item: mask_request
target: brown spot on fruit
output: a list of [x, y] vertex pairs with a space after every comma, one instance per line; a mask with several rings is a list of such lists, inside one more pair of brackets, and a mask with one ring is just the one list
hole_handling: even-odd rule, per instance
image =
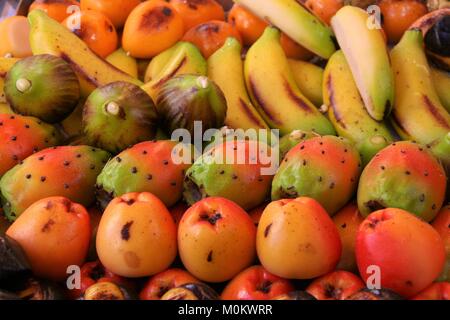
[[213, 256], [213, 251], [212, 250], [208, 253], [207, 260], [208, 262], [212, 262]]
[[121, 230], [121, 239], [127, 241], [129, 240], [130, 236], [130, 229], [134, 221], [130, 221], [123, 225], [123, 226]]
[[138, 29], [147, 30], [160, 30], [167, 26], [172, 18], [172, 11], [169, 7], [165, 6], [160, 6], [153, 8], [142, 16], [140, 24]]
[[380, 210], [385, 208], [385, 207], [380, 201], [376, 200], [371, 200], [367, 202], [364, 205], [372, 211], [375, 211]]
[[256, 290], [262, 292], [266, 294], [270, 292], [272, 284], [272, 282], [268, 281], [263, 281], [262, 283], [257, 286]]
[[264, 237], [267, 238], [269, 234], [270, 230], [272, 226], [272, 223], [271, 223], [268, 225], [267, 226], [264, 231]]
[[55, 222], [55, 221], [51, 219], [49, 219], [44, 225], [41, 229], [41, 232], [45, 233], [49, 232], [53, 224], [54, 226]]
[[123, 257], [127, 266], [131, 268], [138, 268], [140, 264], [140, 260], [136, 253], [135, 253], [131, 251], [128, 251], [124, 253]]

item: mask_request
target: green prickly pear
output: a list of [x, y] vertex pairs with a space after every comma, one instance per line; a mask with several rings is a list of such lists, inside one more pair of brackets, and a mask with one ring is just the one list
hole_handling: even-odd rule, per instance
[[427, 221], [431, 221], [435, 217], [442, 205], [445, 197], [446, 183], [446, 176], [442, 166], [424, 146], [409, 141], [395, 142], [379, 152], [369, 163], [365, 168], [361, 176], [357, 197], [359, 210], [364, 217], [374, 211], [385, 208], [390, 207], [403, 209], [416, 215]]
[[1, 194], [4, 212], [10, 220], [14, 220], [31, 204], [43, 198], [53, 196], [64, 196], [75, 202], [88, 206], [95, 200], [95, 182], [97, 177], [110, 155], [103, 150], [87, 146], [62, 146], [45, 149], [30, 156], [7, 172], [0, 181]]
[[185, 171], [190, 167], [192, 158], [180, 163], [174, 163], [171, 155], [177, 155], [181, 152], [190, 152], [187, 146], [181, 149], [177, 149], [178, 142], [167, 140], [151, 141], [140, 143], [122, 152], [108, 162], [97, 179], [97, 198], [102, 207], [106, 206], [112, 198], [131, 192], [151, 192], [159, 198], [169, 207], [175, 204], [182, 197], [183, 181]]
[[347, 203], [356, 191], [361, 165], [360, 157], [358, 151], [346, 139], [333, 136], [324, 136], [309, 139], [296, 146], [288, 152], [281, 164], [279, 169], [274, 178], [272, 185], [272, 200], [276, 200], [286, 198], [296, 198], [300, 196], [305, 196], [313, 198], [319, 202], [327, 211], [331, 215], [335, 213]]
[[186, 174], [184, 184], [184, 197], [188, 204], [192, 204], [204, 198], [211, 196], [215, 196], [224, 197], [235, 202], [246, 210], [251, 209], [261, 204], [268, 196], [270, 192], [270, 186], [273, 176], [269, 166], [269, 161], [272, 154], [272, 149], [266, 144], [252, 140], [231, 140], [215, 146], [198, 158]]

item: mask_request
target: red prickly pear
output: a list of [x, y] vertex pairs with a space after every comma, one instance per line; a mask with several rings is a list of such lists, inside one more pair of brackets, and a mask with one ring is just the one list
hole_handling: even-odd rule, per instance
[[435, 157], [429, 152], [427, 148], [413, 142], [404, 141], [395, 143], [382, 150], [371, 160], [362, 173], [358, 190], [358, 206], [362, 216], [367, 216], [374, 211], [385, 208], [399, 208], [412, 213], [427, 221], [431, 221], [436, 216], [442, 205], [445, 197], [446, 183], [446, 177], [443, 167]]
[[0, 141], [3, 141], [0, 145], [0, 176], [24, 159], [33, 153], [45, 148], [53, 146], [59, 143], [60, 137], [56, 129], [51, 125], [47, 124], [36, 118], [18, 115], [0, 114]]
[[358, 151], [346, 139], [333, 136], [325, 136], [308, 139], [296, 146], [288, 152], [274, 178], [272, 185], [272, 200], [277, 200], [285, 198], [296, 198], [302, 196], [310, 197], [318, 201], [326, 210], [331, 215], [335, 213], [347, 203], [355, 193], [361, 169], [361, 161]]
[[97, 198], [102, 206], [105, 207], [114, 198], [130, 192], [149, 192], [155, 195], [169, 207], [175, 204], [182, 196], [183, 179], [185, 172], [190, 166], [191, 161], [184, 163], [176, 164], [172, 159], [173, 152], [177, 151], [178, 142], [167, 140], [161, 141], [149, 141], [140, 143], [122, 152], [108, 162], [97, 179]]
[[30, 156], [7, 172], [0, 181], [0, 186], [4, 212], [10, 220], [14, 220], [29, 206], [40, 199], [52, 196], [62, 196], [88, 207], [95, 199], [95, 182], [98, 175], [109, 158], [109, 154], [103, 150], [87, 146], [63, 146], [45, 149]]

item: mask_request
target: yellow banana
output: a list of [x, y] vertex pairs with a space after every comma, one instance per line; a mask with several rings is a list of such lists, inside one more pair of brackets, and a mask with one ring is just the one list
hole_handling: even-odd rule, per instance
[[448, 112], [450, 113], [450, 73], [436, 68], [431, 67], [431, 74], [434, 86], [441, 102]]
[[293, 40], [312, 52], [323, 58], [328, 59], [336, 49], [333, 40], [333, 35], [331, 29], [324, 23], [316, 17], [300, 4], [298, 0], [234, 0], [234, 2], [245, 7], [258, 16], [279, 28]]
[[84, 42], [66, 28], [54, 20], [48, 17], [46, 13], [41, 10], [33, 10], [28, 15], [28, 19], [31, 27], [30, 34], [30, 43], [33, 54], [50, 54], [61, 57], [70, 64], [78, 76], [83, 96], [87, 96], [97, 87], [116, 81], [123, 81], [132, 83], [140, 86], [142, 82], [135, 78], [118, 69], [92, 52]]
[[336, 36], [338, 42], [344, 54], [352, 72], [355, 81], [366, 108], [371, 117], [376, 120], [382, 120], [386, 115], [390, 113], [394, 100], [394, 80], [388, 54], [388, 50], [383, 36], [381, 30], [369, 25], [370, 21], [370, 17], [366, 11], [360, 8], [351, 6], [344, 6], [331, 18], [331, 24]]
[[148, 67], [146, 73], [146, 78], [151, 80], [141, 87], [142, 89], [147, 92], [155, 102], [161, 87], [171, 78], [178, 75], [187, 74], [206, 75], [207, 71], [207, 65], [206, 61], [196, 46], [188, 42], [179, 42], [173, 47], [155, 57]]
[[259, 112], [270, 127], [279, 129], [282, 135], [288, 134], [294, 130], [298, 129], [306, 131], [314, 131], [320, 134], [335, 134], [335, 130], [327, 118], [319, 112], [317, 108], [301, 93], [296, 84], [286, 56], [280, 44], [280, 31], [272, 27], [268, 27], [263, 34], [253, 45], [249, 50], [246, 57], [244, 65], [246, 84], [252, 101]]
[[431, 73], [424, 50], [423, 36], [420, 30], [407, 30], [400, 41], [391, 52], [391, 57], [395, 78], [395, 98], [396, 102], [392, 116], [392, 122], [399, 134], [406, 139], [412, 139], [424, 144], [430, 143], [444, 136], [450, 129], [450, 115], [442, 105], [437, 94], [431, 77]]
[[295, 81], [300, 90], [316, 107], [320, 107], [322, 105], [323, 101], [322, 93], [323, 69], [311, 63], [299, 60], [288, 59], [289, 64], [293, 73]]
[[339, 50], [335, 52], [328, 62], [324, 73], [323, 90], [324, 104], [328, 106], [328, 115], [338, 134], [354, 142], [362, 156], [363, 162], [367, 163], [378, 151], [393, 141], [393, 138], [389, 130], [383, 122], [379, 122], [370, 117], [365, 107], [357, 88], [350, 69], [343, 52]]
[[123, 48], [119, 48], [119, 49], [110, 54], [106, 59], [106, 60], [117, 68], [137, 79], [138, 77], [138, 67], [136, 59], [132, 57], [128, 54], [124, 50]]
[[227, 101], [227, 113], [225, 121], [225, 125], [235, 129], [267, 129], [268, 126], [253, 106], [246, 90], [244, 76], [243, 63], [241, 57], [241, 53], [242, 45], [234, 38], [228, 38], [223, 47], [215, 52], [208, 60], [208, 77], [216, 83], [222, 89]]

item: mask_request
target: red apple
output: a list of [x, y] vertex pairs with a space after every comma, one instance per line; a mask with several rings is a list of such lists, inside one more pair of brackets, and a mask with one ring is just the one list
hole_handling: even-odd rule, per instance
[[314, 280], [305, 290], [319, 300], [344, 300], [348, 297], [352, 295], [361, 289], [365, 286], [362, 280], [358, 277], [352, 273], [345, 271], [335, 271]]
[[270, 273], [261, 266], [252, 266], [239, 273], [235, 278], [230, 281], [222, 293], [221, 298], [224, 300], [268, 300], [274, 298], [283, 294], [287, 294], [295, 289], [293, 285], [287, 280], [274, 275]]
[[414, 297], [411, 299], [416, 300], [450, 300], [450, 283], [448, 282], [437, 282], [439, 283], [434, 283]]
[[[361, 277], [366, 281], [377, 274], [382, 288], [390, 289], [406, 298], [414, 296], [429, 286], [439, 275], [444, 267], [445, 259], [445, 251], [443, 242], [439, 234], [432, 226], [410, 213], [400, 209], [388, 208], [374, 212], [367, 217], [361, 225], [358, 232], [356, 242], [356, 258]], [[378, 269], [377, 273], [368, 272], [374, 268]]]
[[160, 300], [163, 295], [168, 291], [174, 288], [178, 287], [187, 283], [196, 283], [200, 281], [186, 271], [181, 269], [173, 268], [174, 269], [169, 269], [153, 276], [147, 281], [144, 287], [140, 293], [140, 300]]

